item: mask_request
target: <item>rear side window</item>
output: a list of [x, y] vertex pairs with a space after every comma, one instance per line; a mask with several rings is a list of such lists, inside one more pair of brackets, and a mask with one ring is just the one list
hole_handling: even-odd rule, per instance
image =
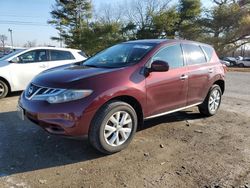
[[187, 59], [187, 64], [190, 65], [201, 64], [206, 63], [206, 59], [205, 55], [200, 47], [200, 46], [192, 44], [183, 44], [183, 48], [185, 53], [185, 55]]
[[156, 60], [161, 60], [167, 62], [169, 64], [169, 68], [171, 69], [181, 67], [183, 66], [183, 55], [182, 50], [179, 44], [177, 45], [169, 46], [162, 49], [155, 55], [153, 56], [152, 61], [152, 62]]
[[202, 46], [203, 49], [207, 55], [208, 59], [209, 62], [212, 58], [213, 53], [214, 51], [212, 47], [206, 46]]
[[79, 51], [81, 52], [78, 52], [78, 54], [86, 58], [87, 58], [87, 56], [83, 51]]
[[67, 60], [75, 59], [71, 52], [67, 51], [51, 50], [50, 53], [51, 61]]

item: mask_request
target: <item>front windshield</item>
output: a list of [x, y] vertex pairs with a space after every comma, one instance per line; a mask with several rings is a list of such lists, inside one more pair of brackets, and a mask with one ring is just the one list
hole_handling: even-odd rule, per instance
[[5, 60], [17, 54], [18, 53], [22, 52], [23, 51], [25, 50], [23, 49], [19, 49], [21, 50], [16, 50], [7, 55], [6, 55], [1, 58], [0, 59], [1, 60]]
[[91, 58], [86, 60], [84, 63], [85, 66], [102, 67], [107, 68], [111, 68], [122, 67], [137, 63], [138, 62], [157, 44], [147, 43], [123, 43], [111, 47], [97, 54]]

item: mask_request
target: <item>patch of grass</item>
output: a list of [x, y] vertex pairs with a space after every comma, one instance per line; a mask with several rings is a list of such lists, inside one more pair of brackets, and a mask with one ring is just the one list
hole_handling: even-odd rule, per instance
[[227, 67], [227, 71], [230, 72], [250, 72], [250, 68], [242, 67], [244, 68], [238, 67]]

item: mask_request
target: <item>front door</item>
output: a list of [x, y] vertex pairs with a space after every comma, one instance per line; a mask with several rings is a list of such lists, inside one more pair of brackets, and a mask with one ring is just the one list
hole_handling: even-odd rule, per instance
[[14, 90], [24, 90], [34, 77], [40, 73], [48, 68], [48, 58], [47, 51], [45, 50], [34, 50], [27, 52], [18, 56], [15, 60], [16, 63], [11, 63], [10, 66], [10, 72], [13, 85], [14, 86]]
[[186, 74], [187, 74], [187, 70], [184, 64], [183, 55], [182, 50], [180, 44], [175, 44], [173, 45], [166, 46], [162, 48], [154, 55], [150, 61], [151, 63], [156, 60], [161, 60], [167, 62], [169, 65], [169, 71], [165, 72], [151, 72], [149, 76], [146, 78], [147, 106], [147, 113], [149, 117], [155, 115], [180, 108], [186, 106], [187, 90], [187, 86], [188, 82]]

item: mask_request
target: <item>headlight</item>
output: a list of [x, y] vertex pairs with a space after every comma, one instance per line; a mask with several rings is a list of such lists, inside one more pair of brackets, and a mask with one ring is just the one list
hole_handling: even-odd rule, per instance
[[56, 95], [54, 95], [48, 96], [46, 100], [50, 103], [61, 103], [65, 102], [72, 101], [87, 97], [88, 96], [94, 91], [90, 90], [64, 90], [64, 91]]

